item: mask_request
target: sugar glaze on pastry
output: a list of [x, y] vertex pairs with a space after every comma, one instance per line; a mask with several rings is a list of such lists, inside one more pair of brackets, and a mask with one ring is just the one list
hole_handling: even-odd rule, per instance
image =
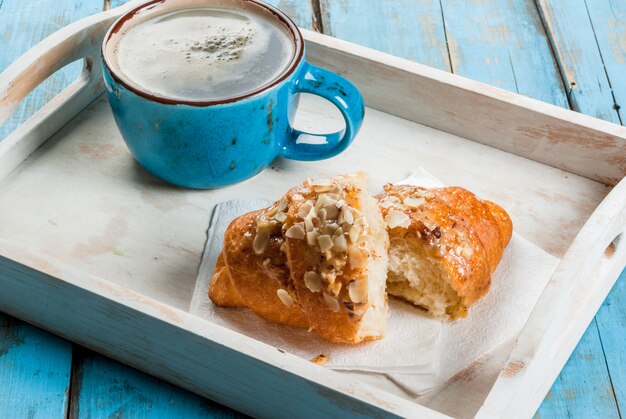
[[472, 193], [460, 187], [425, 188], [408, 185], [389, 185], [384, 186], [384, 192], [377, 196], [384, 219], [387, 223], [390, 240], [387, 292], [391, 295], [401, 298], [425, 309], [432, 315], [453, 319], [466, 316], [468, 308], [489, 291], [492, 276], [512, 235], [512, 223], [507, 213], [495, 203], [481, 200]]
[[385, 225], [375, 199], [368, 192], [364, 173], [316, 181], [308, 180], [301, 185], [292, 189], [280, 200], [266, 209], [246, 214], [234, 220], [226, 231], [224, 250], [218, 262], [209, 293], [211, 300], [219, 306], [245, 306], [269, 321], [303, 327], [308, 327], [331, 342], [354, 343], [383, 337], [388, 313], [385, 288], [388, 260], [388, 237]]

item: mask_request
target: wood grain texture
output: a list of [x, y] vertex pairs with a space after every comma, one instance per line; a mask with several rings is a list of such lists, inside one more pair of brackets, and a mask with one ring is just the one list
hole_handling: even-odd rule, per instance
[[621, 0], [586, 0], [587, 9], [604, 66], [612, 91], [615, 103], [613, 107], [618, 114], [622, 125], [626, 123], [625, 110], [621, 110], [621, 106], [626, 106], [626, 2]]
[[[2, 45], [0, 55], [0, 72], [32, 46], [53, 32], [80, 18], [96, 13], [102, 9], [102, 0], [85, 0], [78, 2], [71, 0], [44, 0], [38, 1], [4, 0], [0, 3], [0, 41]], [[0, 140], [4, 138], [21, 123], [78, 77], [82, 69], [82, 63], [73, 63], [59, 71], [42, 84], [25, 99], [11, 118], [0, 126]]]
[[495, 0], [442, 0], [443, 11], [452, 67], [454, 73], [563, 107], [569, 107], [560, 76], [543, 27], [532, 0], [511, 0], [507, 1]]
[[68, 391], [70, 383], [70, 372], [72, 356], [71, 344], [42, 330], [0, 313], [0, 418], [57, 418], [65, 415], [68, 404]]
[[596, 316], [596, 320], [610, 377], [613, 385], [613, 391], [620, 411], [623, 416], [626, 412], [626, 269], [603, 304]]
[[604, 360], [604, 353], [595, 319], [590, 325], [579, 343], [575, 351], [571, 356], [534, 417], [540, 419], [571, 417], [576, 418], [619, 418], [619, 414], [606, 364]]
[[74, 370], [72, 376], [72, 393], [73, 399], [69, 417], [74, 419], [81, 418], [181, 418], [227, 418], [244, 417], [237, 412], [173, 386], [110, 359], [78, 347], [75, 351]]
[[[568, 0], [536, 0], [558, 61], [573, 109], [592, 116], [619, 124], [620, 120], [618, 113], [614, 108], [615, 102], [614, 93], [606, 70], [602, 52], [598, 47], [596, 28], [591, 22], [589, 11], [602, 1]], [[623, 32], [619, 34], [619, 28], [613, 25], [615, 36], [623, 37]], [[623, 72], [612, 75], [616, 78], [625, 79]], [[604, 49], [610, 48], [608, 39]], [[604, 31], [605, 36], [609, 35], [610, 31]], [[600, 27], [605, 22], [598, 22]], [[622, 51], [618, 56], [625, 56]], [[610, 4], [604, 8], [611, 9]], [[619, 93], [622, 97], [626, 92]]]
[[440, 0], [407, 0], [385, 1], [357, 0], [321, 0], [321, 11], [324, 34], [333, 36], [444, 70], [450, 71], [450, 64], [446, 42]]

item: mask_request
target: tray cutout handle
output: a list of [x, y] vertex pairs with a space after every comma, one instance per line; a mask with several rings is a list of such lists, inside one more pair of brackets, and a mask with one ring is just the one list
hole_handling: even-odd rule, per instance
[[0, 142], [0, 180], [9, 173], [64, 125], [73, 118], [104, 91], [100, 62], [100, 46], [106, 32], [110, 26], [121, 14], [143, 2], [136, 0], [120, 7], [84, 18], [69, 25], [50, 35], [13, 62], [0, 76], [0, 124], [9, 118], [23, 99], [34, 89], [58, 70], [75, 61], [84, 60], [83, 70], [76, 80], [63, 90]]

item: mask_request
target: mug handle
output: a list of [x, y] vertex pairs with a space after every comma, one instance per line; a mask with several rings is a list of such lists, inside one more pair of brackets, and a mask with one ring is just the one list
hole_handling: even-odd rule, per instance
[[305, 68], [301, 70], [299, 78], [296, 80], [294, 93], [310, 93], [321, 97], [329, 101], [339, 109], [345, 121], [345, 129], [337, 132], [325, 134], [314, 134], [301, 131], [290, 126], [286, 141], [279, 152], [281, 156], [289, 159], [307, 161], [321, 160], [335, 156], [345, 150], [352, 142], [362, 124], [364, 113], [364, 104], [362, 96], [355, 86], [346, 79], [332, 72], [305, 62]]

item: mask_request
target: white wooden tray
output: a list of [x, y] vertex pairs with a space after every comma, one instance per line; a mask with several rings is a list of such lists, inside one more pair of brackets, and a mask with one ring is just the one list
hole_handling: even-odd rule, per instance
[[[39, 83], [65, 64], [82, 58], [86, 62], [82, 76], [0, 144], [0, 310], [20, 318], [173, 383], [247, 413], [266, 417], [321, 416], [397, 416], [528, 417], [534, 412], [626, 263], [626, 239], [619, 241], [626, 228], [626, 129], [612, 124], [306, 30], [308, 60], [349, 77], [360, 89], [368, 106], [364, 125], [353, 146], [339, 157], [311, 164], [277, 159], [272, 169], [237, 186], [211, 191], [192, 191], [171, 187], [150, 176], [132, 160], [116, 128], [103, 92], [99, 48], [103, 35], [113, 20], [137, 1], [68, 26], [41, 42], [0, 75], [0, 122], [8, 117], [17, 104]], [[469, 367], [438, 392], [416, 401], [327, 369], [191, 315], [188, 311], [211, 209], [215, 203], [235, 197], [275, 199], [290, 186], [308, 176], [317, 177], [365, 169], [371, 175], [373, 189], [387, 181], [403, 178], [416, 166], [422, 166], [446, 183], [461, 185], [504, 206], [511, 214], [517, 232], [562, 260], [518, 339]], [[318, 127], [321, 121], [333, 125], [322, 102], [308, 101], [299, 114], [300, 124]]]

